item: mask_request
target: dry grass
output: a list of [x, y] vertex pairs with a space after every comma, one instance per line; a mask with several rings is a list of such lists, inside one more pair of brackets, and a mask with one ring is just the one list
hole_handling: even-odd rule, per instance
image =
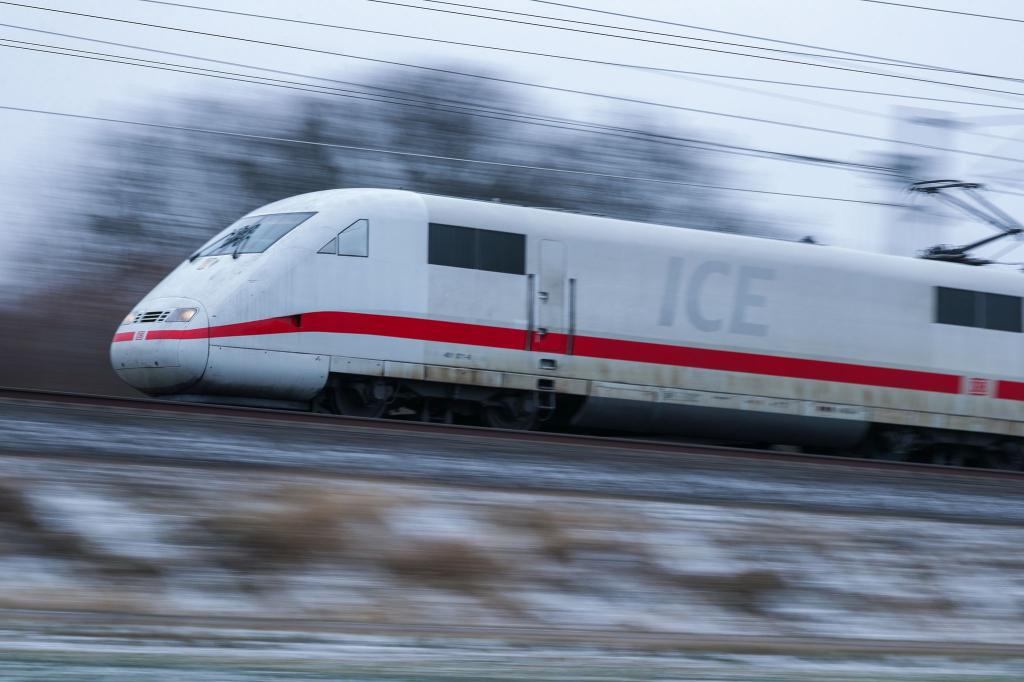
[[25, 530], [39, 530], [39, 524], [28, 501], [22, 492], [6, 482], [0, 485], [0, 523]]
[[476, 587], [503, 574], [504, 568], [486, 551], [470, 543], [452, 540], [437, 540], [417, 543], [404, 550], [389, 553], [382, 557], [382, 566], [404, 579], [438, 586], [461, 588]]
[[243, 571], [278, 570], [319, 561], [351, 560], [363, 554], [363, 549], [372, 543], [368, 538], [387, 535], [381, 514], [394, 502], [374, 495], [346, 493], [314, 485], [293, 485], [274, 489], [268, 493], [229, 509], [214, 510], [195, 520], [193, 525], [205, 535], [205, 545], [214, 551], [218, 563], [230, 569]]
[[749, 570], [733, 574], [687, 574], [672, 576], [672, 582], [677, 586], [696, 591], [713, 604], [729, 609], [738, 610], [751, 615], [760, 616], [766, 615], [769, 599], [788, 587], [787, 583], [777, 572], [766, 570]]
[[504, 528], [533, 535], [543, 557], [564, 564], [595, 557], [611, 557], [633, 562], [646, 562], [649, 552], [640, 543], [624, 540], [619, 536], [623, 530], [637, 530], [624, 520], [598, 516], [588, 516], [529, 507], [503, 508], [491, 518]]
[[5, 540], [33, 552], [72, 559], [77, 558], [93, 558], [93, 554], [78, 535], [70, 532], [53, 530], [45, 525], [24, 493], [10, 484], [0, 486], [0, 524]]
[[77, 562], [78, 568], [99, 573], [106, 577], [127, 578], [151, 578], [161, 574], [160, 568], [147, 561], [100, 551], [77, 533], [64, 529], [50, 528], [32, 506], [25, 494], [10, 484], [0, 485], [0, 533], [5, 545], [19, 549], [21, 553], [34, 553]]

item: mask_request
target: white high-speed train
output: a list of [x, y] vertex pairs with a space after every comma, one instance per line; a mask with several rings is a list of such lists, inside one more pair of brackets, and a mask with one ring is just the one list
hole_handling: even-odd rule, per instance
[[168, 275], [122, 322], [111, 343], [112, 366], [123, 380], [144, 393], [199, 401], [322, 409], [362, 416], [402, 416], [436, 421], [477, 420], [499, 427], [530, 428], [543, 424], [579, 429], [674, 434], [760, 444], [787, 444], [995, 466], [1019, 466], [1024, 448], [1024, 374], [1021, 276], [1003, 271], [500, 204], [389, 190], [345, 189], [296, 196], [262, 207], [225, 229]]

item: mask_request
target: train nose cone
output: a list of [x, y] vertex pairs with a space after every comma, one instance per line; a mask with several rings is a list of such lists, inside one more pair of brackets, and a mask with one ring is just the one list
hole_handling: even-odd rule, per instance
[[209, 350], [208, 332], [209, 328], [208, 316], [203, 306], [196, 300], [175, 297], [144, 300], [135, 307], [129, 317], [119, 328], [112, 341], [110, 352], [112, 367], [123, 381], [142, 392], [152, 395], [181, 393], [201, 378], [206, 370]]

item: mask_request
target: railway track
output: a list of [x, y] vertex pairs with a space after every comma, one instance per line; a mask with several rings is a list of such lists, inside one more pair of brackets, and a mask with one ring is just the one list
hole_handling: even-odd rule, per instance
[[[91, 636], [110, 640], [125, 632], [139, 640], [139, 631], [154, 630], [167, 640], [194, 638], [200, 629], [205, 640], [232, 641], [242, 635], [258, 641], [261, 634], [290, 633], [295, 637], [326, 634], [497, 641], [524, 644], [607, 646], [619, 651], [688, 652], [743, 654], [822, 655], [894, 655], [944, 656], [954, 652], [960, 656], [1021, 658], [1021, 650], [1018, 644], [963, 641], [891, 640], [860, 637], [831, 637], [763, 635], [710, 635], [687, 632], [625, 631], [621, 628], [547, 626], [543, 627], [492, 624], [384, 623], [308, 618], [127, 614], [122, 612], [64, 611], [2, 608], [0, 614], [11, 629], [33, 631], [33, 626], [53, 637], [76, 635], [81, 640]], [[178, 635], [174, 628], [186, 630]]]
[[505, 430], [479, 426], [354, 417], [266, 408], [180, 402], [164, 400], [0, 387], [0, 401], [55, 403], [77, 406], [187, 415], [191, 417], [208, 417], [230, 421], [256, 419], [265, 424], [300, 424], [331, 429], [368, 429], [405, 434], [474, 438], [511, 442], [544, 444], [683, 455], [698, 455], [809, 464], [824, 464], [841, 467], [895, 471], [909, 471], [931, 475], [1024, 480], [1024, 472], [956, 467], [932, 464], [863, 459], [811, 453], [751, 448], [684, 441], [554, 432]]
[[0, 455], [17, 456], [42, 456], [70, 461], [69, 466], [142, 464], [327, 475], [369, 480], [405, 481], [503, 491], [507, 490], [720, 505], [751, 509], [768, 507], [827, 513], [855, 514], [1018, 526], [1024, 524], [1024, 499], [1021, 495], [1021, 473], [854, 459], [811, 454], [735, 448], [712, 445], [559, 433], [500, 431], [478, 427], [367, 419], [261, 409], [189, 404], [164, 401], [0, 388]]

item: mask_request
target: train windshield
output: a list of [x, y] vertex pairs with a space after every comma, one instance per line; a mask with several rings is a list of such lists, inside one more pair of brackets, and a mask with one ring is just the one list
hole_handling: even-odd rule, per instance
[[200, 257], [230, 254], [234, 255], [263, 252], [291, 230], [314, 215], [314, 212], [301, 212], [250, 216], [243, 218], [233, 224], [225, 235], [194, 253], [190, 260]]

